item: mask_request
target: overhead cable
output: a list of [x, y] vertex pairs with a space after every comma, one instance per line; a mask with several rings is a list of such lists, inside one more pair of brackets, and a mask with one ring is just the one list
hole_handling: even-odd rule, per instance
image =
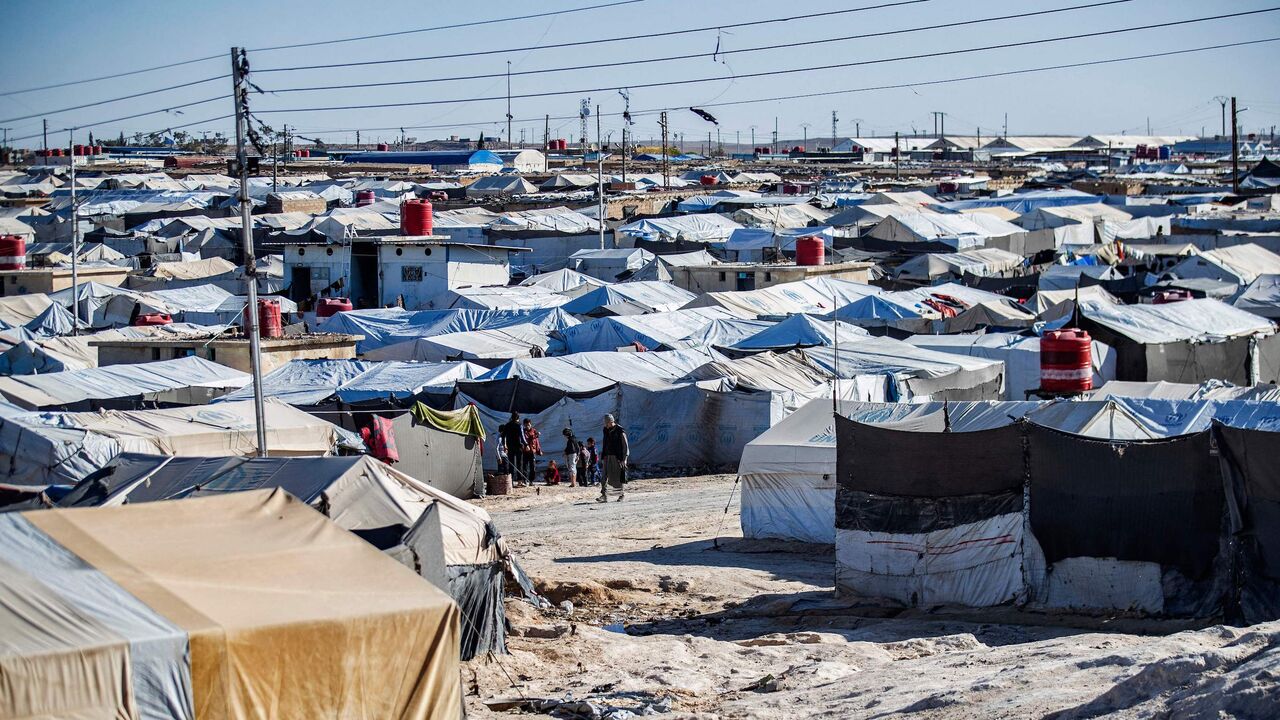
[[[1263, 9], [1137, 26], [1031, 40], [997, 44], [965, 49], [923, 53], [887, 58], [739, 74], [732, 76], [734, 81], [763, 77], [768, 77], [941, 57], [1037, 45], [1193, 24], [1280, 11], [1280, 6]], [[567, 95], [580, 95], [614, 90], [622, 86], [599, 86], [594, 87], [497, 96], [430, 100], [259, 110], [260, 114], [294, 113], [446, 105], [512, 99], [526, 99]], [[724, 75], [700, 78], [625, 84], [630, 90], [698, 84], [723, 81]]]
[[613, 62], [531, 70], [433, 78], [301, 87], [272, 89], [273, 94], [364, 88], [371, 88], [456, 81], [501, 78], [627, 66], [745, 53], [784, 49], [897, 35], [1014, 19], [1019, 19], [1101, 7], [1130, 2], [1133, 0], [1103, 0], [1105, 1], [1060, 8], [908, 28], [762, 46]]
[[550, 49], [556, 49], [635, 40], [646, 40], [701, 32], [716, 31], [826, 17], [932, 2], [935, 0], [895, 0], [897, 1], [845, 9], [761, 20], [668, 31], [655, 32], [626, 36], [618, 36], [589, 40], [527, 46], [512, 48], [390, 59], [275, 68], [255, 69], [255, 73], [266, 73], [379, 65], [504, 54]]
[[[1105, 59], [1061, 64], [906, 83], [872, 86], [740, 100], [705, 103], [702, 107], [723, 107], [889, 90], [931, 86], [1044, 72], [1120, 63], [1271, 43], [1280, 41], [1280, 36], [1274, 37]], [[505, 117], [484, 121], [472, 121], [435, 125], [354, 128], [322, 130], [309, 130], [313, 134], [329, 134], [401, 130], [424, 130], [491, 125], [506, 122]], [[540, 116], [513, 120], [514, 123], [578, 120], [579, 116], [575, 114], [562, 116]], [[633, 116], [646, 116], [681, 109], [683, 105], [630, 111]], [[602, 112], [601, 117], [621, 117], [621, 112]]]
[[4, 119], [0, 119], [0, 123], [50, 116], [65, 112], [103, 105], [115, 102], [147, 96], [178, 89], [190, 87], [229, 78], [231, 74], [225, 74], [204, 79], [132, 94], [58, 109], [32, 113], [28, 115]]

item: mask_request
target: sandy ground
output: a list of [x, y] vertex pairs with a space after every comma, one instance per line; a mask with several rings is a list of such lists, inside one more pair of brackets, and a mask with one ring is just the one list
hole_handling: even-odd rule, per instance
[[1234, 628], [1112, 618], [1063, 618], [1006, 610], [901, 609], [853, 603], [833, 596], [833, 552], [816, 546], [743, 540], [739, 527], [736, 494], [726, 516], [733, 476], [640, 480], [629, 485], [625, 502], [597, 505], [595, 488], [539, 487], [481, 501], [548, 598], [573, 605], [538, 611], [522, 601], [508, 600], [511, 655], [478, 659], [463, 666], [468, 709], [473, 717], [530, 716], [504, 702], [524, 697], [589, 699], [601, 705], [636, 710], [656, 701], [671, 705], [667, 718], [1095, 718], [1280, 718], [1280, 623]]

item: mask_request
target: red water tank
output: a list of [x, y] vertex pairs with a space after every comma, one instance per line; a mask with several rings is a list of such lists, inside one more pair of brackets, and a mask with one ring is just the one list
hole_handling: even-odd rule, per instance
[[348, 298], [321, 298], [316, 310], [316, 314], [317, 318], [325, 318], [330, 317], [340, 312], [353, 310], [353, 305]]
[[822, 266], [825, 262], [825, 245], [822, 238], [813, 236], [796, 239], [796, 264], [804, 266]]
[[172, 323], [172, 319], [171, 315], [163, 313], [138, 314], [132, 325], [140, 327], [159, 326], [167, 325]]
[[568, 147], [568, 143], [567, 139], [561, 138], [556, 140], [557, 150], [562, 151], [567, 151]]
[[1080, 393], [1092, 389], [1092, 355], [1091, 338], [1087, 332], [1076, 328], [1046, 332], [1040, 339], [1040, 390], [1055, 393]]
[[704, 186], [713, 186], [719, 183], [718, 179], [714, 176], [710, 175], [704, 175], [700, 177], [700, 184]]
[[805, 150], [804, 146], [795, 146], [791, 149], [793, 153], [803, 153], [806, 151]]
[[420, 199], [410, 199], [401, 204], [401, 233], [405, 236], [418, 236], [431, 235], [433, 227], [432, 205], [429, 201]]
[[0, 235], [0, 270], [6, 271], [11, 270], [21, 270], [25, 268], [26, 254], [26, 246], [24, 238], [17, 235]]
[[[278, 338], [283, 336], [281, 307], [278, 300], [260, 299], [258, 303], [258, 315], [259, 337], [264, 338]], [[246, 326], [249, 309], [247, 305], [244, 311]]]
[[376, 193], [371, 190], [361, 190], [356, 193], [356, 206], [361, 207], [373, 204], [376, 202]]
[[385, 152], [389, 150], [389, 145], [385, 143], [378, 143], [376, 147], [377, 151]]
[[105, 155], [104, 146], [99, 145], [94, 146], [93, 155]]
[[1171, 289], [1156, 292], [1153, 297], [1153, 304], [1167, 304], [1193, 299], [1192, 293], [1188, 290], [1182, 289]]

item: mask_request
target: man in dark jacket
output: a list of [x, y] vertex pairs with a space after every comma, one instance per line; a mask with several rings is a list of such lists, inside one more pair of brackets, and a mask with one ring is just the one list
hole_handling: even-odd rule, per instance
[[507, 466], [512, 474], [513, 485], [518, 486], [527, 483], [531, 483], [533, 479], [523, 476], [523, 453], [525, 445], [525, 438], [518, 414], [513, 412], [508, 422], [499, 427], [499, 434], [502, 439], [506, 455]]
[[601, 494], [597, 502], [607, 502], [610, 487], [617, 491], [617, 501], [622, 501], [624, 497], [623, 486], [625, 470], [629, 455], [629, 447], [625, 430], [617, 424], [613, 415], [606, 415], [604, 419], [602, 451], [601, 453], [604, 466], [604, 481], [601, 485]]

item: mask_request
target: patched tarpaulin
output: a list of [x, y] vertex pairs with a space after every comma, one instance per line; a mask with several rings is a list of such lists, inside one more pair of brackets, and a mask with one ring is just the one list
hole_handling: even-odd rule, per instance
[[1280, 433], [1236, 428], [1218, 425], [1215, 429], [1218, 434], [1223, 469], [1231, 479], [1232, 492], [1230, 498], [1239, 571], [1239, 613], [1245, 622], [1254, 623], [1280, 617], [1280, 470]]
[[836, 420], [837, 443], [836, 542], [838, 588], [858, 595], [890, 598], [911, 606], [944, 603], [977, 606], [996, 605], [1017, 600], [1022, 591], [1023, 489], [1022, 439], [1019, 424], [972, 432], [920, 432], [864, 425], [839, 416]]

